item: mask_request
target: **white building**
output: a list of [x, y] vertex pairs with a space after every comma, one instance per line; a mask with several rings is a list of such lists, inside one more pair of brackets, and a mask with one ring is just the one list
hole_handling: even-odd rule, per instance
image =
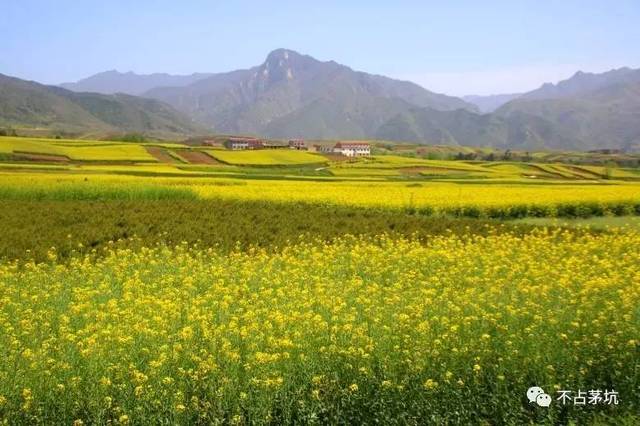
[[225, 141], [224, 146], [228, 149], [237, 150], [260, 149], [264, 147], [264, 142], [255, 138], [248, 138], [230, 137]]
[[335, 153], [341, 154], [349, 157], [364, 156], [370, 156], [370, 145], [365, 142], [339, 142], [334, 146], [333, 151]]

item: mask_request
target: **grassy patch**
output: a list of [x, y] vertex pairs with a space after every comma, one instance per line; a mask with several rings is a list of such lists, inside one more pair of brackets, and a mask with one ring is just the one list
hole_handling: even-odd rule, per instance
[[[431, 236], [453, 233], [462, 234], [484, 234], [517, 230], [524, 233], [533, 227], [526, 225], [516, 227], [478, 220], [427, 217], [407, 214], [401, 211], [378, 210], [298, 203], [280, 203], [256, 201], [210, 200], [194, 200], [174, 197], [181, 193], [169, 193], [167, 199], [159, 200], [140, 198], [131, 200], [118, 193], [109, 201], [75, 201], [68, 194], [62, 195], [66, 201], [44, 201], [52, 200], [39, 192], [29, 200], [0, 200], [0, 258], [30, 258], [44, 260], [50, 247], [57, 246], [60, 256], [67, 257], [74, 251], [84, 253], [111, 247], [111, 242], [122, 240], [120, 246], [137, 247], [159, 243], [178, 244], [182, 241], [206, 247], [217, 246], [228, 250], [237, 246], [246, 247], [253, 245], [268, 248], [282, 247], [301, 238], [317, 238], [327, 241], [345, 234], [372, 236], [385, 233], [393, 235], [425, 239]], [[146, 193], [147, 197], [158, 193]]]
[[4, 200], [71, 201], [128, 200], [164, 200], [193, 199], [197, 198], [196, 194], [188, 188], [176, 188], [150, 185], [138, 186], [113, 186], [88, 184], [84, 185], [72, 184], [62, 184], [53, 188], [47, 187], [0, 187], [0, 199]]

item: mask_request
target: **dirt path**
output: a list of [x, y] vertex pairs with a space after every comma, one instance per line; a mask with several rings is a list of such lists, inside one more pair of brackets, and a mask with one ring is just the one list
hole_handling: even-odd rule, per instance
[[159, 147], [147, 146], [146, 149], [148, 152], [160, 162], [164, 163], [173, 164], [179, 163], [179, 161], [171, 156], [165, 149]]

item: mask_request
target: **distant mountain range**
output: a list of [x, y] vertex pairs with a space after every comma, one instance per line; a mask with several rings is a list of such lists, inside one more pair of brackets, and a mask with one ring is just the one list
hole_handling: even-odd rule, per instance
[[380, 138], [425, 141], [432, 144], [479, 146], [491, 146], [499, 148], [581, 150], [609, 148], [618, 148], [635, 151], [640, 150], [640, 70], [620, 69], [601, 74], [590, 74], [579, 72], [569, 79], [555, 85], [545, 84], [539, 89], [521, 95], [497, 108], [493, 113], [480, 115], [464, 110], [459, 110], [445, 114], [428, 108], [415, 108], [396, 117], [380, 128], [376, 136]]
[[78, 93], [54, 86], [48, 86], [7, 76], [0, 74], [0, 127], [19, 127], [40, 128], [77, 133], [102, 134], [135, 132], [165, 137], [172, 137], [204, 131], [202, 127], [168, 105], [158, 101], [124, 94], [106, 95], [94, 93]]
[[196, 73], [189, 75], [172, 75], [164, 73], [158, 73], [143, 75], [139, 75], [132, 72], [122, 73], [112, 70], [96, 74], [73, 83], [62, 83], [60, 87], [77, 92], [90, 92], [108, 94], [122, 93], [132, 95], [139, 95], [154, 88], [171, 86], [176, 87], [186, 86], [213, 75], [210, 73]]
[[[248, 133], [280, 138], [301, 137], [325, 139], [370, 137], [378, 127], [395, 115], [416, 106], [433, 108], [439, 110], [453, 110], [461, 108], [477, 111], [475, 106], [460, 99], [431, 92], [413, 83], [355, 71], [332, 61], [325, 62], [285, 49], [279, 49], [270, 53], [263, 64], [249, 69], [211, 75], [187, 85], [182, 84], [171, 87], [157, 87], [146, 92], [142, 96], [162, 101], [179, 110], [218, 133]], [[118, 83], [108, 87], [104, 85], [106, 80], [103, 74], [83, 80], [82, 90], [113, 92], [119, 91], [124, 87], [141, 87], [141, 80], [150, 85], [151, 76], [141, 76], [130, 73], [116, 75], [111, 72], [109, 78]]]
[[476, 110], [474, 106], [458, 98], [434, 93], [412, 83], [356, 71], [332, 61], [323, 62], [290, 50], [279, 49], [270, 53], [263, 64], [250, 69], [215, 75], [185, 87], [161, 88], [152, 89], [142, 95], [166, 102], [219, 132], [228, 133], [251, 133], [274, 137], [300, 137], [330, 139], [349, 137], [360, 138], [371, 136], [379, 126], [396, 114], [415, 106], [446, 110], [465, 108]]
[[598, 74], [594, 73], [587, 73], [580, 71], [576, 72], [571, 78], [562, 81], [556, 84], [546, 83], [539, 88], [530, 92], [524, 94], [520, 97], [527, 100], [554, 99], [576, 97], [592, 93], [600, 89], [613, 85], [630, 83], [631, 84], [637, 83], [640, 79], [640, 70], [634, 70], [630, 68], [625, 67]]
[[493, 112], [505, 104], [511, 101], [519, 98], [528, 100], [541, 99], [556, 99], [580, 96], [614, 84], [628, 83], [632, 84], [638, 80], [638, 71], [625, 67], [598, 74], [590, 73], [586, 73], [579, 71], [572, 77], [557, 84], [547, 83], [543, 84], [540, 88], [526, 93], [503, 94], [483, 96], [471, 95], [462, 97], [462, 99], [475, 105], [481, 112], [486, 113]]
[[534, 138], [536, 146], [543, 146], [553, 148], [584, 149], [607, 148], [640, 149], [640, 71], [623, 68], [600, 74], [595, 74], [579, 72], [569, 79], [561, 82], [556, 85], [546, 84], [539, 89], [529, 92], [497, 109], [494, 114], [508, 124], [521, 123], [520, 131], [524, 133], [511, 140], [512, 144], [518, 144], [527, 147]]
[[[332, 61], [320, 61], [287, 49], [279, 49], [270, 53], [263, 63], [252, 68], [216, 74], [193, 74], [189, 76], [173, 76], [166, 74], [141, 75], [109, 71], [63, 86], [76, 91], [105, 93], [77, 93], [23, 81], [23, 89], [30, 88], [20, 96], [16, 91], [10, 98], [0, 91], [0, 124], [10, 122], [31, 125], [90, 128], [96, 126], [124, 129], [171, 129], [173, 133], [193, 134], [197, 132], [253, 134], [276, 138], [301, 137], [311, 139], [381, 139], [422, 143], [528, 149], [548, 148], [585, 150], [600, 148], [638, 149], [640, 145], [640, 70], [625, 68], [599, 74], [578, 72], [572, 77], [557, 84], [545, 84], [529, 93], [458, 98], [432, 92], [412, 83], [357, 71]], [[37, 88], [57, 114], [39, 110], [33, 88]], [[65, 115], [52, 106], [62, 102], [60, 98], [74, 105], [62, 109], [75, 112]], [[104, 106], [110, 102], [120, 105], [117, 114]], [[31, 104], [28, 109], [15, 107], [26, 102]], [[151, 120], [139, 119], [146, 114]]]

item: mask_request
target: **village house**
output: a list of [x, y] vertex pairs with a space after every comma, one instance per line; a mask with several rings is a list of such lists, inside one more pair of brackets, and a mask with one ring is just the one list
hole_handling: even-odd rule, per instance
[[290, 139], [288, 143], [289, 148], [297, 150], [307, 150], [304, 140], [300, 139]]
[[261, 149], [264, 145], [263, 141], [256, 138], [238, 137], [230, 137], [225, 141], [224, 145], [227, 149], [236, 150], [244, 150]]
[[370, 145], [365, 142], [338, 142], [333, 148], [333, 153], [340, 154], [348, 157], [365, 156], [370, 156]]

